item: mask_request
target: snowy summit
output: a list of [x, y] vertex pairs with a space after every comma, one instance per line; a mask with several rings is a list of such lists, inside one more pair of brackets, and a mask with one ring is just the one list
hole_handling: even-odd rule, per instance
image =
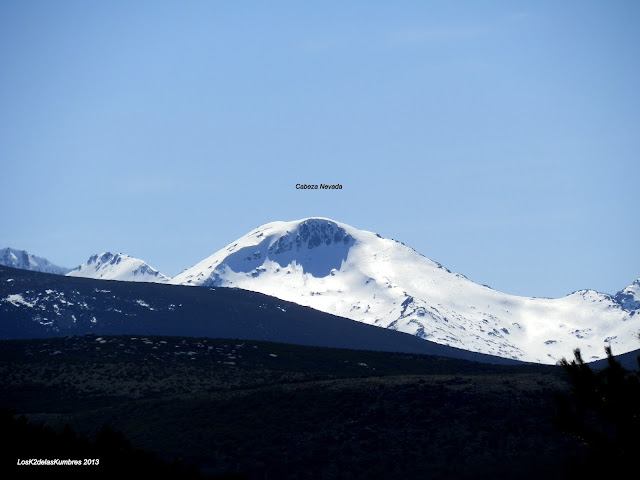
[[47, 259], [30, 254], [23, 250], [18, 250], [11, 248], [0, 249], [0, 265], [21, 269], [61, 275], [68, 273], [71, 269], [52, 264]]
[[274, 222], [261, 226], [173, 278], [171, 284], [236, 287], [259, 292], [366, 323], [409, 333], [436, 342], [483, 353], [526, 361], [553, 364], [563, 357], [570, 357], [574, 348], [580, 348], [587, 361], [604, 358], [604, 345], [611, 345], [616, 355], [639, 348], [637, 333], [640, 329], [640, 317], [637, 313], [637, 281], [615, 297], [590, 290], [581, 290], [560, 299], [533, 298], [508, 295], [474, 283], [462, 275], [452, 272], [399, 242], [325, 218], [308, 218], [290, 222]]
[[633, 310], [640, 310], [640, 277], [630, 285], [621, 291], [617, 293], [615, 297], [617, 302], [625, 309], [632, 311]]
[[169, 281], [169, 278], [157, 271], [142, 260], [120, 253], [114, 255], [109, 252], [105, 252], [98, 255], [94, 255], [89, 258], [87, 262], [69, 272], [66, 276], [84, 277], [98, 279], [127, 281], [165, 283]]

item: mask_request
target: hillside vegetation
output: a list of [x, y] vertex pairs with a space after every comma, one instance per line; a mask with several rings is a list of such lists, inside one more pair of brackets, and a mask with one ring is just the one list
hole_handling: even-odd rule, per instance
[[[470, 478], [564, 478], [570, 456], [580, 453], [573, 439], [556, 431], [550, 421], [554, 413], [553, 392], [569, 391], [563, 370], [557, 367], [533, 365], [517, 366], [495, 366], [439, 357], [307, 347], [261, 342], [220, 340], [197, 338], [120, 336], [112, 337], [90, 335], [42, 340], [0, 341], [1, 407], [24, 415], [31, 424], [45, 424], [61, 432], [65, 425], [92, 440], [106, 426], [124, 434], [134, 448], [152, 452], [166, 462], [178, 461], [198, 467], [205, 475], [237, 474], [242, 478]], [[123, 456], [122, 470], [129, 469]]]

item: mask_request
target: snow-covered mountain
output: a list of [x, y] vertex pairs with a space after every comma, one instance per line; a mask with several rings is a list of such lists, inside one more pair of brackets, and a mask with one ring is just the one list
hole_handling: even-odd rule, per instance
[[86, 278], [52, 275], [0, 266], [0, 339], [47, 338], [74, 335], [158, 335], [221, 338], [240, 340], [251, 340], [346, 349], [412, 353], [468, 360], [490, 364], [513, 365], [518, 361], [476, 353], [423, 340], [409, 334], [375, 327], [359, 322], [332, 315], [251, 291], [231, 288], [193, 288], [155, 283], [114, 281]]
[[115, 255], [109, 252], [105, 252], [98, 255], [94, 255], [89, 258], [87, 262], [67, 273], [67, 276], [84, 277], [98, 279], [127, 281], [142, 282], [167, 283], [170, 279], [141, 260], [121, 253]]
[[63, 275], [64, 275], [72, 269], [50, 263], [47, 259], [30, 254], [23, 250], [19, 250], [11, 248], [0, 249], [0, 265], [27, 270]]
[[618, 303], [625, 309], [631, 311], [640, 309], [640, 277], [630, 285], [621, 291], [616, 294], [615, 298]]
[[614, 353], [621, 354], [638, 348], [637, 334], [640, 329], [638, 306], [640, 284], [636, 282], [619, 293], [616, 297], [591, 290], [581, 290], [562, 298], [554, 299], [520, 297], [506, 294], [478, 285], [419, 254], [402, 243], [325, 218], [311, 218], [290, 222], [274, 222], [259, 227], [172, 279], [172, 284], [236, 287], [263, 293], [333, 314], [370, 324], [414, 334], [428, 340], [469, 350], [521, 360], [553, 364], [563, 357], [571, 357], [573, 349], [580, 348], [586, 360], [604, 358], [604, 346], [610, 344]]

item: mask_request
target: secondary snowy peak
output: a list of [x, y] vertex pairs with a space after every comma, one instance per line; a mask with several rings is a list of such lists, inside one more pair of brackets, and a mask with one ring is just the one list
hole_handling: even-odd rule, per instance
[[255, 291], [369, 324], [410, 333], [435, 342], [483, 353], [521, 360], [553, 364], [563, 357], [570, 357], [574, 348], [580, 348], [586, 360], [604, 358], [604, 345], [611, 345], [615, 353], [621, 354], [638, 348], [636, 339], [640, 326], [640, 317], [634, 307], [639, 285], [634, 284], [615, 297], [590, 290], [582, 290], [560, 299], [527, 298], [508, 295], [474, 283], [462, 275], [450, 271], [399, 242], [325, 218], [310, 218], [291, 222], [274, 222], [259, 227], [172, 279], [171, 284], [235, 287]]
[[621, 305], [623, 309], [631, 311], [640, 309], [640, 277], [630, 285], [616, 294], [615, 297], [616, 301]]
[[170, 279], [141, 260], [121, 253], [115, 254], [107, 252], [98, 255], [94, 255], [89, 258], [87, 262], [72, 270], [66, 275], [71, 276], [110, 280], [143, 282], [166, 283]]
[[30, 254], [27, 251], [10, 248], [0, 249], [0, 265], [26, 270], [36, 271], [61, 275], [68, 273], [71, 269], [52, 264], [47, 259]]

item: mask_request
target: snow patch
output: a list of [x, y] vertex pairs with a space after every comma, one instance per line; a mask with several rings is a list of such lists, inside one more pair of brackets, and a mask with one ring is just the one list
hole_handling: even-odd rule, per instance
[[37, 301], [29, 302], [24, 299], [21, 294], [12, 294], [8, 296], [2, 301], [10, 303], [17, 307], [21, 305], [31, 308], [35, 308]]

